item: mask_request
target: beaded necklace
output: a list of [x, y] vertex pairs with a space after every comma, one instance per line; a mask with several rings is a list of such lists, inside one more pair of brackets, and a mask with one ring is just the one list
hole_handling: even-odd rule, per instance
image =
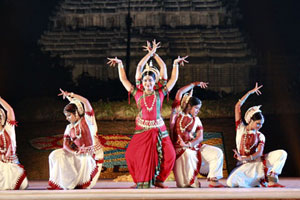
[[[82, 137], [80, 124], [81, 120], [81, 119], [73, 125], [72, 123], [72, 128], [74, 128], [75, 133], [74, 133], [76, 138], [79, 139]], [[77, 134], [77, 133], [77, 124], [78, 126], [79, 132], [78, 130], [79, 134]]]
[[151, 107], [149, 108], [146, 101], [146, 94], [144, 90], [143, 96], [144, 94], [143, 102], [144, 100], [144, 104], [146, 108], [148, 111], [148, 112], [152, 111], [153, 108], [156, 100], [156, 96], [155, 93], [154, 93], [148, 96], [150, 96], [154, 95], [153, 101]]
[[[186, 114], [182, 113], [182, 115], [181, 113], [182, 117], [179, 122], [180, 130], [183, 134], [184, 133], [187, 127], [188, 127], [192, 124], [194, 120], [193, 117], [192, 117], [188, 114]], [[192, 120], [184, 127], [183, 129], [182, 124], [183, 118], [186, 116]]]

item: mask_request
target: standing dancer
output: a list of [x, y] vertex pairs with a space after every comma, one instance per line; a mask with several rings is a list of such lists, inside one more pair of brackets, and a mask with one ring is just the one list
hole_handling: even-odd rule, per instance
[[[221, 149], [207, 144], [200, 144], [203, 140], [203, 127], [201, 121], [197, 115], [201, 107], [202, 103], [200, 99], [192, 96], [192, 90], [196, 86], [200, 86], [202, 88], [207, 88], [208, 83], [202, 82], [194, 82], [179, 89], [172, 106], [172, 113], [170, 119], [170, 126], [171, 134], [176, 153], [176, 159], [174, 169], [174, 173], [177, 187], [201, 187], [200, 183], [197, 179], [197, 174], [207, 174], [207, 180], [210, 181], [209, 187], [224, 187], [218, 180], [223, 177], [223, 153]], [[191, 90], [189, 94], [187, 94], [188, 90]]]
[[24, 168], [19, 162], [16, 152], [16, 143], [15, 128], [16, 124], [14, 110], [5, 100], [0, 97], [0, 102], [1, 106], [5, 109], [7, 114], [5, 112], [1, 107], [0, 110], [0, 167], [0, 190], [11, 190], [26, 189], [28, 186], [28, 182]]
[[[163, 120], [161, 116], [161, 110], [164, 98], [165, 95], [172, 89], [176, 82], [178, 77], [178, 65], [187, 62], [185, 57], [182, 58], [178, 57], [174, 62], [172, 74], [170, 79], [162, 89], [159, 85], [157, 89], [153, 88], [158, 84], [159, 75], [162, 79], [167, 80], [167, 73], [165, 64], [160, 57], [156, 54], [156, 50], [159, 48], [159, 44], [154, 39], [152, 48], [148, 42], [145, 48], [148, 52], [138, 64], [136, 72], [136, 80], [142, 79], [142, 88], [133, 86], [128, 80], [125, 73], [122, 61], [116, 58], [108, 58], [110, 66], [118, 65], [119, 77], [126, 90], [134, 96], [139, 112], [136, 118], [136, 131], [126, 151], [125, 155], [129, 171], [135, 183], [137, 188], [148, 188], [152, 185], [162, 188], [166, 187], [163, 183], [170, 173], [173, 167], [175, 159], [175, 152]], [[151, 57], [154, 58], [160, 67], [160, 71], [149, 65], [143, 70], [146, 63]]]
[[70, 123], [65, 129], [63, 145], [63, 149], [54, 150], [49, 156], [49, 162], [50, 172], [49, 185], [48, 189], [79, 189], [92, 188], [96, 183], [101, 171], [103, 160], [103, 150], [97, 135], [97, 126], [93, 109], [92, 109], [91, 105], [87, 99], [77, 94], [67, 92], [60, 89], [61, 93], [58, 95], [66, 98], [71, 102], [65, 106], [64, 111], [66, 118]]
[[246, 124], [242, 123], [241, 112], [241, 107], [248, 97], [250, 95], [254, 93], [260, 95], [261, 93], [259, 89], [262, 88], [256, 82], [255, 88], [249, 91], [239, 100], [235, 106], [236, 135], [236, 140], [237, 150], [234, 150], [234, 157], [238, 160], [237, 167], [232, 171], [227, 181], [227, 185], [231, 187], [255, 187], [259, 186], [268, 187], [285, 187], [278, 183], [278, 176], [281, 172], [287, 157], [287, 153], [283, 150], [276, 150], [264, 155], [263, 153], [265, 141], [265, 137], [259, 130], [262, 126], [264, 122], [264, 117], [260, 108], [262, 106], [253, 106], [248, 109], [244, 117]]

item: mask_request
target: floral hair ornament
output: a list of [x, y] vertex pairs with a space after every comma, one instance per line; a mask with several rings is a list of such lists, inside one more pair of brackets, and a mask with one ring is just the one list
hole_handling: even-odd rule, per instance
[[261, 113], [262, 111], [260, 109], [261, 105], [257, 105], [259, 106], [255, 106], [251, 107], [246, 111], [245, 116], [244, 118], [246, 123], [249, 124], [253, 115], [260, 112]]
[[75, 105], [77, 108], [78, 113], [80, 116], [84, 114], [84, 109], [82, 103], [77, 99], [73, 97], [67, 96], [65, 97], [71, 102], [68, 104], [75, 104]]
[[189, 93], [185, 93], [181, 101], [181, 108], [183, 111], [186, 107], [189, 101], [193, 94], [193, 89], [191, 89]]
[[157, 68], [153, 66], [152, 61], [151, 59], [148, 66], [148, 63], [146, 63], [146, 66], [142, 73], [142, 77], [146, 72], [146, 75], [149, 75], [149, 72], [153, 72], [155, 75], [155, 83], [157, 83], [159, 79], [159, 74], [160, 74]]
[[1, 125], [3, 126], [4, 125], [6, 116], [4, 111], [1, 107], [0, 109], [1, 121]]

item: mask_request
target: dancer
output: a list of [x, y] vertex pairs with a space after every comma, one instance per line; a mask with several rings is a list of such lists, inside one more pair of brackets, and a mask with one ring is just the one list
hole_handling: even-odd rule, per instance
[[227, 180], [227, 185], [231, 187], [256, 187], [260, 186], [265, 187], [285, 187], [278, 183], [278, 176], [281, 172], [287, 157], [287, 153], [283, 150], [276, 150], [267, 154], [263, 154], [265, 142], [265, 137], [259, 130], [262, 126], [264, 122], [264, 117], [260, 108], [262, 106], [253, 106], [248, 109], [244, 117], [246, 124], [242, 123], [241, 112], [241, 107], [246, 100], [250, 95], [255, 93], [258, 95], [262, 94], [259, 89], [263, 86], [260, 86], [256, 83], [255, 87], [249, 91], [236, 103], [235, 108], [236, 134], [236, 140], [237, 150], [234, 150], [234, 156], [238, 161], [237, 166], [231, 173]]
[[[200, 144], [203, 140], [203, 127], [201, 121], [197, 115], [201, 107], [202, 103], [200, 99], [192, 96], [192, 91], [195, 86], [199, 86], [202, 88], [207, 88], [208, 83], [202, 82], [194, 82], [179, 89], [172, 106], [172, 113], [170, 119], [170, 126], [171, 134], [176, 153], [176, 159], [174, 169], [174, 173], [177, 187], [201, 187], [200, 183], [197, 178], [198, 173], [207, 175], [207, 180], [210, 182], [209, 187], [224, 187], [218, 180], [223, 177], [223, 153], [221, 149], [207, 144]], [[185, 93], [191, 90], [189, 94]]]
[[27, 178], [26, 173], [23, 166], [19, 163], [18, 158], [16, 152], [16, 141], [15, 128], [16, 124], [14, 110], [4, 99], [0, 97], [0, 102], [1, 106], [6, 110], [4, 111], [1, 107], [0, 110], [0, 168], [0, 190], [11, 190], [26, 189], [28, 186], [28, 182]]
[[[136, 80], [142, 79], [142, 88], [133, 86], [128, 80], [125, 73], [123, 65], [121, 60], [117, 58], [108, 58], [110, 66], [114, 66], [118, 64], [119, 77], [126, 90], [134, 96], [139, 112], [136, 118], [136, 131], [126, 151], [125, 155], [129, 171], [133, 179], [136, 184], [136, 188], [148, 188], [152, 185], [162, 188], [167, 188], [163, 183], [170, 173], [173, 167], [175, 159], [175, 152], [164, 122], [161, 116], [161, 110], [164, 98], [165, 95], [172, 89], [176, 82], [178, 77], [178, 65], [183, 64], [188, 62], [184, 59], [188, 57], [178, 57], [174, 62], [172, 73], [170, 80], [166, 83], [165, 87], [159, 87], [158, 82], [159, 76], [165, 80], [167, 80], [167, 72], [165, 64], [161, 58], [156, 54], [156, 50], [161, 46], [154, 40], [151, 47], [149, 42], [145, 48], [148, 52], [138, 64], [136, 72]], [[145, 69], [143, 70], [146, 63], [152, 56], [160, 67], [160, 72], [152, 66], [147, 65]], [[157, 89], [153, 87], [157, 84]]]
[[92, 109], [91, 105], [87, 99], [77, 94], [71, 93], [60, 89], [61, 93], [58, 95], [63, 97], [63, 99], [67, 98], [70, 102], [64, 109], [66, 120], [71, 123], [66, 127], [64, 135], [63, 147], [62, 149], [54, 150], [49, 156], [49, 162], [50, 172], [49, 185], [48, 189], [79, 189], [92, 188], [96, 183], [101, 171], [103, 160], [103, 150], [97, 135], [97, 126], [93, 109]]

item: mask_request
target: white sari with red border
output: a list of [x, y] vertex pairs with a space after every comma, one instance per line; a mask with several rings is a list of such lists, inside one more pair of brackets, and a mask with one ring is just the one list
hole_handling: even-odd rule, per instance
[[[284, 166], [287, 157], [287, 153], [283, 150], [275, 150], [263, 155], [252, 161], [244, 163], [238, 163], [238, 165], [230, 174], [227, 180], [227, 185], [230, 187], [243, 187], [247, 188], [252, 187], [258, 187], [262, 186], [265, 187], [266, 177], [272, 173], [281, 174], [282, 169]], [[236, 122], [236, 140], [237, 150], [241, 156], [247, 156], [252, 154], [256, 152], [259, 144], [265, 144], [265, 136], [261, 132], [253, 133], [254, 132], [247, 133], [246, 127], [242, 121]], [[250, 150], [245, 151], [245, 147]]]
[[15, 129], [16, 121], [10, 121], [8, 120], [5, 125], [3, 130], [0, 133], [0, 146], [2, 150], [4, 148], [4, 144], [3, 137], [5, 138], [5, 145], [7, 149], [9, 145], [10, 147], [11, 145], [11, 150], [12, 152], [10, 157], [5, 159], [4, 155], [6, 152], [2, 154], [1, 152], [0, 155], [0, 190], [11, 190], [26, 189], [28, 186], [28, 182], [25, 169], [24, 168], [19, 162], [17, 157], [15, 153], [16, 151], [16, 142]]
[[[88, 189], [94, 187], [100, 175], [101, 170], [104, 156], [102, 147], [99, 140], [97, 136], [97, 126], [94, 114], [94, 112], [89, 112], [91, 113], [86, 113], [79, 123], [75, 125], [80, 126], [81, 132], [83, 134], [91, 134], [92, 141], [93, 145], [93, 149], [92, 153], [88, 154], [77, 154], [68, 152], [63, 149], [54, 150], [49, 156], [49, 166], [50, 174], [49, 183], [50, 189]], [[74, 128], [69, 124], [66, 128], [64, 135], [64, 139], [70, 136], [71, 129]], [[78, 126], [76, 130], [80, 129]]]

